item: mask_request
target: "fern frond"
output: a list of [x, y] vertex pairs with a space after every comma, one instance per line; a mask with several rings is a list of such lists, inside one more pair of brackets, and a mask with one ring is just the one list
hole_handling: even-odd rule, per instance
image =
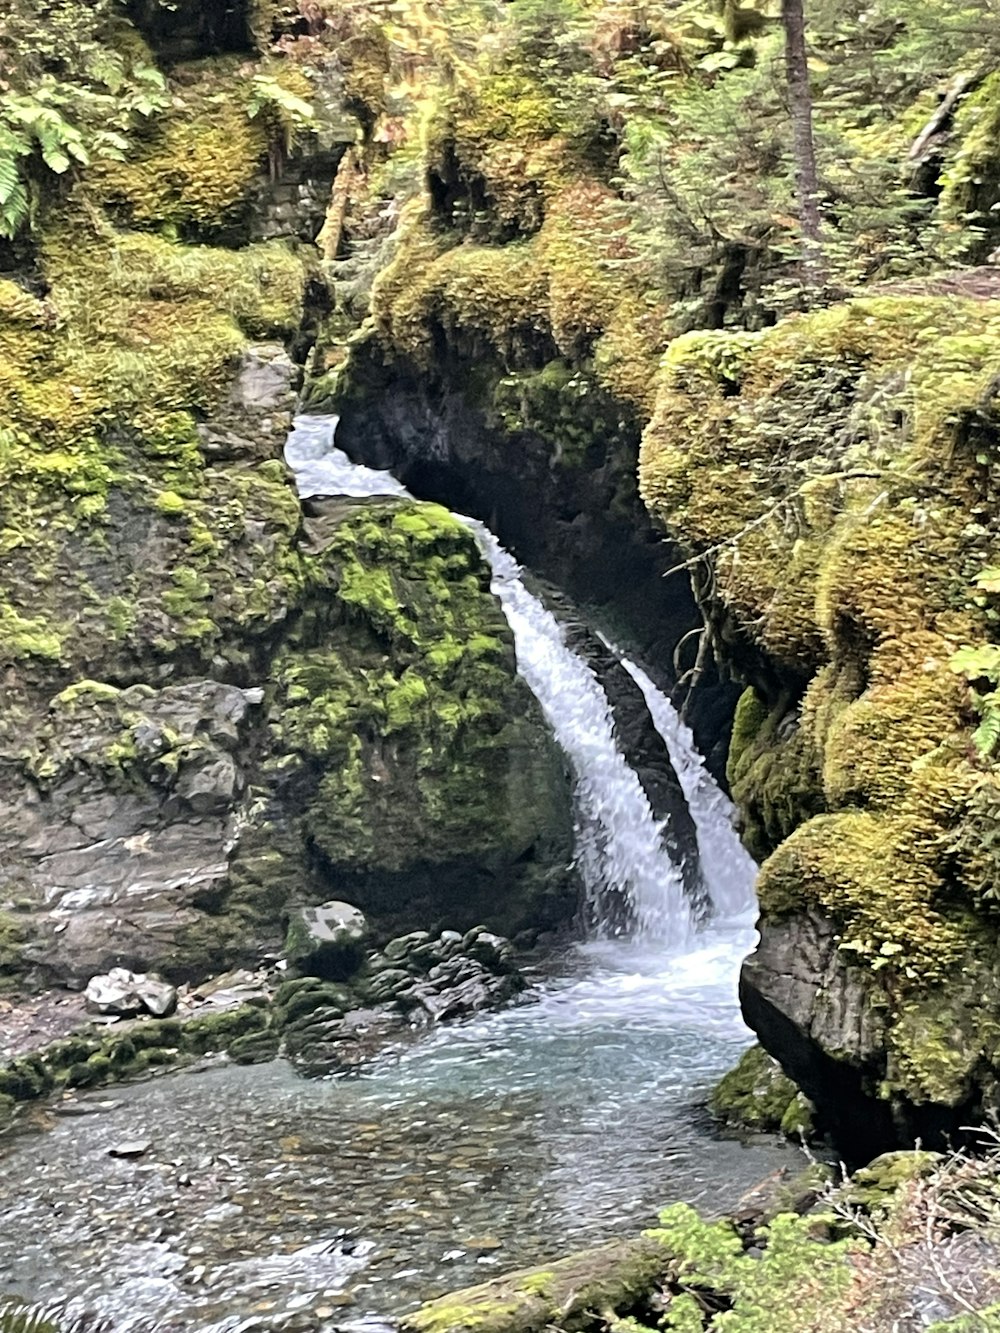
[[980, 754], [985, 758], [990, 757], [995, 751], [1000, 740], [1000, 708], [994, 704], [986, 707], [981, 722], [973, 734], [973, 743]]

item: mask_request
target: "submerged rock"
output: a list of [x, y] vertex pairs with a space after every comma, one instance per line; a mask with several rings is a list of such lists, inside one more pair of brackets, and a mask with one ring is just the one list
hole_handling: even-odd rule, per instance
[[146, 1154], [152, 1145], [150, 1140], [131, 1140], [115, 1145], [108, 1149], [108, 1155], [112, 1157], [129, 1160], [138, 1158]]

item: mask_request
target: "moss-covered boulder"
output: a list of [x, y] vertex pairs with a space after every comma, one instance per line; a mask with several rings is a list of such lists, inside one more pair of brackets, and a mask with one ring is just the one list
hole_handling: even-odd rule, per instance
[[913, 293], [859, 299], [752, 334], [697, 333], [676, 340], [664, 359], [656, 410], [642, 442], [641, 486], [648, 507], [712, 571], [703, 603], [716, 637], [751, 685], [738, 707], [728, 767], [733, 790], [745, 813], [747, 843], [760, 857], [761, 945], [743, 972], [744, 1010], [766, 1047], [824, 1111], [832, 1108], [841, 1140], [856, 1160], [911, 1134], [931, 1136], [959, 1123], [991, 1095], [1000, 1003], [994, 960], [998, 922], [992, 907], [997, 871], [983, 836], [983, 809], [994, 784], [995, 741], [985, 720], [975, 734], [977, 700], [962, 675], [976, 675], [976, 648], [994, 638], [995, 602], [989, 571], [995, 532], [1000, 424], [995, 404], [1000, 303], [973, 296]]
[[711, 1094], [709, 1105], [714, 1114], [727, 1125], [739, 1130], [762, 1132], [781, 1132], [791, 1136], [804, 1137], [811, 1128], [811, 1109], [796, 1086], [782, 1071], [780, 1066], [759, 1044], [746, 1051], [736, 1066], [722, 1078]]
[[394, 502], [334, 502], [314, 529], [319, 567], [332, 595], [328, 608], [305, 618], [275, 663], [276, 694], [270, 718], [275, 781], [298, 794], [303, 832], [324, 876], [364, 911], [399, 928], [412, 929], [440, 919], [465, 929], [482, 920], [509, 935], [527, 927], [552, 925], [572, 911], [576, 886], [566, 870], [571, 854], [571, 821], [565, 764], [548, 735], [535, 700], [516, 673], [511, 632], [489, 588], [489, 571], [468, 528], [438, 506]]

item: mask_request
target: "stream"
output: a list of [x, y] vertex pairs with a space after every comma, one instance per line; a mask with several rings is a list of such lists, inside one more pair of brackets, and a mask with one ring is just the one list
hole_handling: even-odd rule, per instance
[[[650, 1225], [663, 1204], [680, 1199], [720, 1213], [776, 1167], [797, 1165], [795, 1151], [768, 1139], [748, 1144], [718, 1136], [702, 1106], [708, 1090], [750, 1041], [735, 1000], [739, 962], [754, 945], [754, 868], [733, 831], [731, 807], [704, 767], [674, 709], [639, 666], [624, 659], [667, 746], [693, 815], [712, 918], [699, 928], [637, 778], [616, 748], [608, 700], [586, 663], [567, 648], [557, 623], [523, 584], [516, 562], [481, 525], [465, 519], [478, 536], [515, 638], [519, 669], [534, 691], [576, 775], [578, 863], [593, 905], [610, 886], [631, 904], [629, 937], [597, 938], [537, 964], [522, 1003], [398, 1042], [360, 1073], [314, 1081], [301, 1080], [280, 1060], [264, 1066], [217, 1065], [79, 1097], [72, 1118], [45, 1112], [39, 1129], [6, 1144], [0, 1187], [0, 1290], [109, 1319], [116, 1333], [249, 1333], [262, 1330], [376, 1329], [429, 1297]], [[302, 494], [406, 495], [394, 478], [353, 465], [333, 445], [334, 420], [299, 417], [285, 453]], [[109, 1148], [146, 1138], [152, 1147], [136, 1159], [110, 1157]]]

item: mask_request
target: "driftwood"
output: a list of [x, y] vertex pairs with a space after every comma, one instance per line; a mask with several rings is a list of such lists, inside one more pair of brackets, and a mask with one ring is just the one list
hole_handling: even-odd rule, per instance
[[316, 239], [316, 243], [324, 260], [331, 261], [335, 259], [339, 248], [347, 209], [357, 180], [361, 174], [357, 150], [352, 146], [347, 149], [340, 162], [334, 179], [323, 225]]

